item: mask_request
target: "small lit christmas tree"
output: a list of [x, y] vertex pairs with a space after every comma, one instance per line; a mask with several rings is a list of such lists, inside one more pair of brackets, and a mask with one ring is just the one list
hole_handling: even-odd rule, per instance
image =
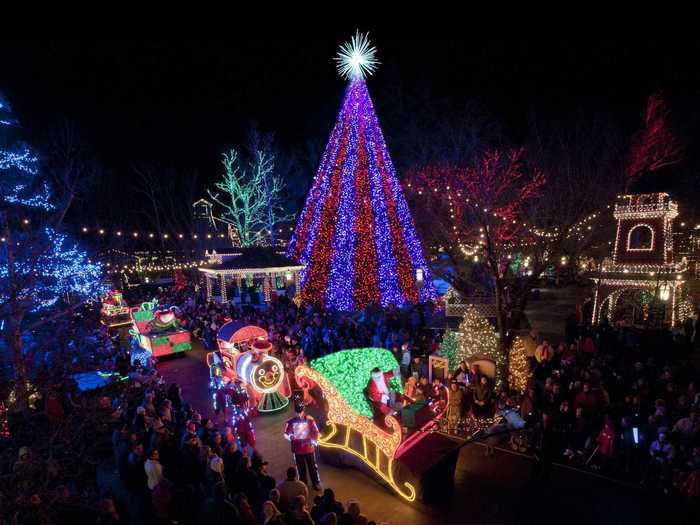
[[499, 347], [498, 338], [492, 325], [480, 315], [473, 305], [469, 305], [461, 322], [458, 334], [450, 332], [446, 335], [441, 348], [441, 354], [449, 359], [450, 368], [454, 369], [462, 360], [469, 361], [482, 358], [494, 361], [496, 369], [496, 387], [500, 387], [504, 380], [506, 359]]
[[523, 341], [520, 337], [516, 337], [509, 354], [508, 373], [508, 381], [510, 390], [520, 393], [524, 393], [527, 387], [528, 380], [530, 376], [530, 368], [526, 353], [525, 345]]
[[447, 331], [444, 336], [440, 348], [440, 355], [448, 359], [449, 367], [450, 370], [454, 370], [459, 364], [460, 358], [458, 354], [460, 339], [461, 338], [459, 333], [452, 331]]

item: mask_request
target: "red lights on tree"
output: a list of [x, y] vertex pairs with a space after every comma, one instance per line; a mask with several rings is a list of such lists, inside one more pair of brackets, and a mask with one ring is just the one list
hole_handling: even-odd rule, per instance
[[664, 167], [678, 163], [681, 159], [682, 149], [670, 127], [668, 112], [665, 101], [659, 93], [649, 97], [645, 117], [645, 127], [636, 134], [630, 147], [629, 157], [626, 168], [626, 181], [625, 192], [629, 191], [632, 186], [646, 172], [656, 171]]
[[[473, 288], [476, 279], [474, 273], [484, 267], [490, 276], [495, 297], [499, 333], [505, 333], [505, 307], [503, 300], [508, 256], [514, 245], [532, 240], [533, 228], [524, 221], [525, 212], [540, 195], [546, 179], [541, 171], [528, 169], [524, 164], [522, 148], [503, 151], [496, 150], [484, 153], [472, 165], [461, 167], [443, 166], [430, 166], [408, 173], [407, 192], [414, 206], [414, 217], [424, 237], [424, 243], [431, 252], [436, 271], [458, 291], [467, 292]], [[475, 267], [474, 261], [482, 263]]]

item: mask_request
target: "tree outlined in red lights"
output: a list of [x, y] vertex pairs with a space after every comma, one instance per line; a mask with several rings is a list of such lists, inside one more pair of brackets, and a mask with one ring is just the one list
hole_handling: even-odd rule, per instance
[[628, 192], [644, 173], [657, 171], [665, 167], [678, 163], [682, 158], [682, 148], [671, 129], [668, 110], [664, 99], [660, 94], [650, 95], [647, 104], [645, 118], [645, 126], [633, 138], [630, 146], [629, 157], [626, 168], [626, 182], [625, 191]]

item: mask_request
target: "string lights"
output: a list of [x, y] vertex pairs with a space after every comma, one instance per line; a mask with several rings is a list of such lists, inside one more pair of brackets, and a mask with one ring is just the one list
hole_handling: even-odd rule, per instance
[[105, 266], [110, 268], [110, 273], [116, 274], [121, 273], [129, 273], [133, 274], [142, 273], [149, 273], [166, 272], [180, 270], [197, 269], [210, 263], [205, 260], [200, 260], [188, 262], [168, 263], [145, 263], [138, 261], [132, 264], [114, 265], [110, 262], [105, 263]]
[[[117, 228], [110, 230], [100, 227], [94, 227], [82, 226], [79, 230], [82, 235], [88, 235], [95, 234], [101, 236], [108, 236], [113, 235], [117, 237], [129, 236], [135, 239], [145, 238], [152, 239], [160, 239], [174, 241], [178, 240], [187, 242], [201, 238], [201, 236], [194, 234], [186, 234], [180, 233], [164, 232], [159, 235], [154, 232], [139, 230], [130, 232]], [[207, 239], [223, 239], [227, 236], [222, 233], [214, 234], [210, 233], [206, 235]], [[284, 231], [280, 229], [280, 234]]]

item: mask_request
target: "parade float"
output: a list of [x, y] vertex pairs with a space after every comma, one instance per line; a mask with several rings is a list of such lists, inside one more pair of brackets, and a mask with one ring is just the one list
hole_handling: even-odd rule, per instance
[[232, 358], [237, 355], [247, 350], [249, 344], [256, 340], [268, 340], [268, 334], [266, 330], [254, 325], [248, 325], [241, 321], [230, 321], [221, 326], [217, 334], [217, 345], [222, 355]]
[[123, 298], [122, 292], [114, 290], [108, 292], [102, 302], [101, 315], [101, 323], [110, 328], [125, 326], [131, 324], [130, 310]]
[[441, 386], [444, 403], [411, 402], [407, 400], [387, 413], [377, 413], [372, 393], [375, 372], [378, 368], [387, 379], [387, 387], [401, 398], [401, 380], [393, 371], [398, 369], [398, 363], [390, 351], [379, 348], [360, 348], [340, 351], [311, 361], [309, 365], [300, 365], [295, 370], [296, 381], [305, 389], [314, 393], [315, 414], [321, 434], [318, 444], [324, 461], [335, 465], [356, 467], [373, 476], [407, 501], [437, 501], [451, 491], [459, 446], [458, 442], [438, 432], [439, 421], [445, 413], [449, 392]]
[[181, 328], [177, 316], [179, 310], [175, 307], [162, 307], [155, 301], [145, 302], [139, 306], [131, 309], [131, 316], [132, 326], [131, 333], [137, 342], [138, 346], [155, 357], [159, 357], [183, 352], [191, 348], [191, 337], [190, 332]]
[[238, 382], [245, 388], [251, 404], [256, 407], [259, 413], [270, 413], [282, 410], [288, 406], [291, 393], [290, 384], [281, 361], [270, 354], [273, 345], [266, 339], [268, 335], [265, 330], [253, 325], [246, 325], [239, 321], [230, 321], [222, 326], [217, 335], [218, 352], [210, 352], [207, 356], [207, 363], [210, 369], [210, 388], [213, 392], [225, 386], [223, 382]]

